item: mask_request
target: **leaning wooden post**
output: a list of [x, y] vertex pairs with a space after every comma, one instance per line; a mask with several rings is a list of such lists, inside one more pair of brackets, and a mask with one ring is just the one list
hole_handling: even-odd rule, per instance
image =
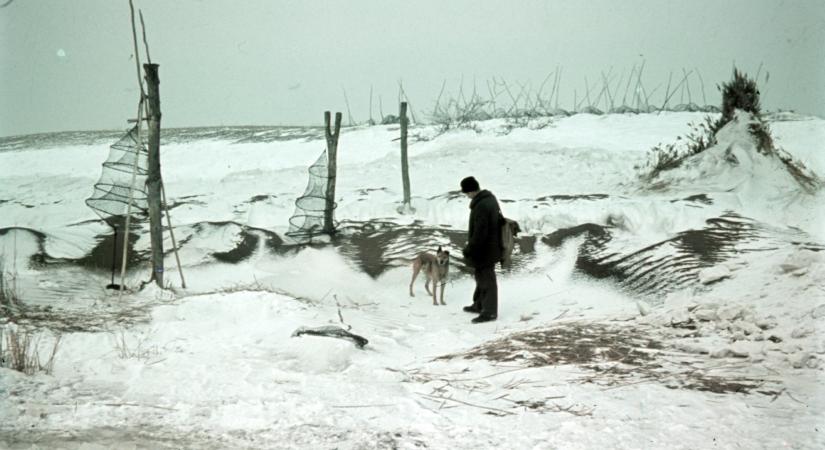
[[408, 162], [407, 139], [408, 118], [407, 117], [407, 102], [401, 102], [400, 105], [399, 118], [400, 124], [401, 160], [403, 195], [403, 204], [401, 208], [403, 212], [410, 212], [411, 208], [409, 168]]
[[325, 132], [327, 148], [328, 164], [328, 172], [325, 209], [324, 222], [324, 232], [331, 235], [335, 232], [334, 221], [335, 193], [337, 162], [336, 164], [338, 140], [339, 139], [342, 116], [341, 112], [336, 112], [334, 128], [334, 133], [330, 128], [330, 124], [331, 114], [329, 110], [324, 113], [325, 123]]
[[177, 244], [174, 233], [171, 221], [171, 217], [169, 212], [167, 200], [166, 201], [165, 187], [161, 181], [162, 205], [163, 203], [164, 213], [166, 217], [174, 252], [181, 281], [181, 288], [186, 289], [186, 284], [182, 270]]
[[160, 288], [164, 288], [163, 279], [164, 272], [163, 257], [162, 212], [161, 191], [162, 187], [160, 163], [160, 124], [161, 116], [159, 94], [158, 64], [147, 63], [143, 65], [145, 78], [147, 86], [147, 92], [148, 144], [148, 171], [146, 183], [147, 187], [147, 196], [150, 225], [150, 232], [152, 255], [152, 278]]
[[138, 50], [134, 14], [134, 10], [132, 0], [129, 1], [134, 51], [136, 74], [141, 96], [138, 105], [138, 113], [136, 119], [137, 122], [135, 139], [136, 143], [133, 169], [125, 220], [123, 246], [121, 272], [121, 282], [118, 297], [119, 301], [122, 297], [123, 291], [125, 288], [125, 275], [127, 263], [127, 259], [130, 225], [131, 213], [134, 197], [133, 197], [140, 154], [143, 149], [143, 141], [141, 135], [141, 129], [144, 118], [145, 105], [146, 97], [143, 83], [140, 78], [140, 58]]
[[123, 244], [121, 270], [120, 279], [121, 279], [118, 300], [122, 299], [122, 294], [125, 287], [125, 276], [128, 259], [127, 260], [130, 225], [132, 207], [134, 202], [134, 191], [140, 155], [143, 149], [143, 143], [141, 135], [141, 126], [144, 119], [144, 107], [145, 97], [143, 94], [143, 87], [140, 83], [141, 91], [141, 98], [138, 104], [137, 118], [135, 141], [136, 142], [134, 162], [132, 170], [132, 175], [126, 212], [123, 239]]

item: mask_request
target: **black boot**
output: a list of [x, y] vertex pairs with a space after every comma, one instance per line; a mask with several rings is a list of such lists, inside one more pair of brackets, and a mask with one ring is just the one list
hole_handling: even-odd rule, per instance
[[477, 317], [471, 320], [472, 323], [481, 323], [485, 322], [494, 321], [497, 319], [497, 315], [482, 313]]
[[463, 307], [463, 311], [470, 313], [480, 313], [480, 309], [475, 306], [477, 305], [474, 304], [472, 305], [471, 305]]

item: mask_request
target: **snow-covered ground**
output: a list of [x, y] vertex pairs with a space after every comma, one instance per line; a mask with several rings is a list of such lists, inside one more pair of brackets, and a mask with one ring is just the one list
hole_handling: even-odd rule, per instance
[[[22, 305], [4, 305], [3, 329], [39, 327], [41, 354], [47, 354], [57, 332], [62, 334], [52, 373], [29, 376], [0, 367], [0, 447], [27, 448], [825, 448], [825, 329], [825, 193], [806, 193], [776, 160], [756, 153], [742, 123], [721, 130], [718, 145], [662, 176], [655, 190], [636, 176], [651, 147], [687, 134], [704, 113], [666, 113], [635, 115], [580, 115], [524, 121], [493, 120], [443, 133], [427, 125], [411, 129], [410, 168], [414, 215], [398, 214], [401, 191], [397, 125], [343, 129], [339, 146], [336, 214], [343, 234], [333, 245], [295, 247], [285, 235], [296, 199], [307, 187], [307, 169], [325, 147], [316, 130], [290, 139], [255, 139], [266, 130], [245, 129], [245, 138], [218, 130], [196, 130], [163, 142], [163, 174], [188, 288], [182, 289], [171, 252], [166, 259], [168, 291], [150, 287], [123, 295], [103, 289], [110, 280], [101, 244], [111, 232], [85, 204], [109, 152], [111, 133], [61, 139], [0, 140], [0, 254], [7, 280], [13, 280]], [[460, 308], [470, 302], [474, 283], [455, 258], [444, 306], [432, 306], [419, 282], [414, 299], [408, 296], [410, 269], [398, 260], [444, 245], [458, 255], [469, 212], [467, 199], [456, 193], [460, 179], [471, 174], [498, 196], [505, 215], [518, 221], [523, 231], [514, 269], [499, 272], [499, 320], [475, 326]], [[787, 115], [772, 116], [770, 127], [777, 145], [820, 175], [825, 174], [825, 119]], [[346, 339], [292, 334], [297, 328], [335, 325], [370, 340], [362, 350]], [[127, 284], [135, 289], [149, 274], [145, 259], [129, 272]], [[143, 232], [134, 247], [144, 255], [150, 240]]]

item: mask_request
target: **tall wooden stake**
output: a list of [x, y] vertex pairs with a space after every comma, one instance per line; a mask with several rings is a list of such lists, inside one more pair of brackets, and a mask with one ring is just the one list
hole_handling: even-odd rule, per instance
[[372, 113], [373, 93], [373, 87], [371, 84], [370, 88], [369, 105], [369, 125], [375, 125], [375, 121], [373, 119]]
[[182, 270], [177, 244], [174, 233], [171, 221], [171, 217], [169, 212], [167, 200], [166, 201], [165, 187], [161, 181], [162, 204], [163, 202], [164, 213], [166, 217], [172, 243], [179, 273], [181, 281], [181, 288], [186, 289], [186, 284]]
[[147, 63], [143, 65], [145, 78], [147, 86], [148, 146], [147, 198], [150, 223], [150, 235], [152, 254], [152, 278], [160, 288], [164, 287], [163, 278], [164, 272], [163, 255], [162, 216], [160, 154], [160, 124], [161, 116], [159, 94], [158, 64]]
[[124, 230], [121, 272], [121, 282], [118, 296], [118, 300], [122, 299], [122, 294], [125, 287], [125, 276], [128, 258], [127, 260], [130, 225], [134, 188], [139, 160], [143, 145], [141, 135], [141, 130], [145, 108], [145, 93], [142, 81], [140, 75], [140, 56], [138, 50], [134, 11], [132, 0], [129, 0], [133, 41], [134, 55], [137, 79], [141, 94], [138, 109], [135, 141], [136, 139], [136, 153], [134, 163], [131, 183], [129, 191], [129, 200], [127, 207]]
[[134, 201], [134, 190], [140, 155], [143, 147], [141, 135], [141, 125], [143, 120], [144, 102], [145, 97], [142, 95], [138, 104], [136, 132], [135, 141], [136, 139], [136, 145], [135, 149], [136, 153], [134, 161], [132, 176], [129, 192], [129, 196], [126, 213], [123, 237], [123, 243], [121, 272], [120, 276], [121, 282], [118, 296], [118, 300], [122, 299], [122, 294], [125, 287], [125, 276], [127, 265], [128, 247], [132, 205]]
[[337, 151], [342, 115], [340, 112], [336, 112], [334, 128], [334, 133], [330, 128], [330, 123], [331, 115], [330, 111], [325, 111], [324, 115], [325, 123], [325, 132], [327, 148], [328, 164], [328, 173], [324, 222], [324, 232], [331, 235], [335, 232], [334, 225], [335, 191], [337, 164], [336, 160], [337, 156]]
[[408, 163], [407, 138], [408, 119], [407, 116], [407, 102], [401, 102], [399, 114], [400, 128], [401, 135], [400, 140], [401, 144], [401, 163], [402, 173], [403, 195], [403, 202], [402, 209], [407, 212], [411, 208], [409, 168]]
[[[169, 212], [167, 200], [166, 201], [165, 187], [161, 178], [160, 187], [161, 185], [162, 202], [163, 212], [167, 218], [167, 222], [173, 248], [181, 281], [181, 288], [186, 289], [186, 284], [182, 270], [178, 249], [171, 221], [171, 216]], [[144, 19], [141, 11], [139, 11], [144, 46], [147, 57], [147, 62], [151, 64], [151, 59], [146, 35]]]

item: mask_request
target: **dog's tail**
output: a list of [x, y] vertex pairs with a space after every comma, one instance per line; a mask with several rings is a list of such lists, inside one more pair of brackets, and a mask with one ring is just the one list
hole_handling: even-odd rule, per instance
[[386, 264], [393, 267], [398, 267], [411, 265], [415, 260], [415, 258], [411, 258], [393, 257], [395, 258], [390, 258], [385, 261]]
[[404, 264], [410, 264], [414, 262], [416, 258], [414, 258], [393, 257], [386, 260], [387, 263]]

